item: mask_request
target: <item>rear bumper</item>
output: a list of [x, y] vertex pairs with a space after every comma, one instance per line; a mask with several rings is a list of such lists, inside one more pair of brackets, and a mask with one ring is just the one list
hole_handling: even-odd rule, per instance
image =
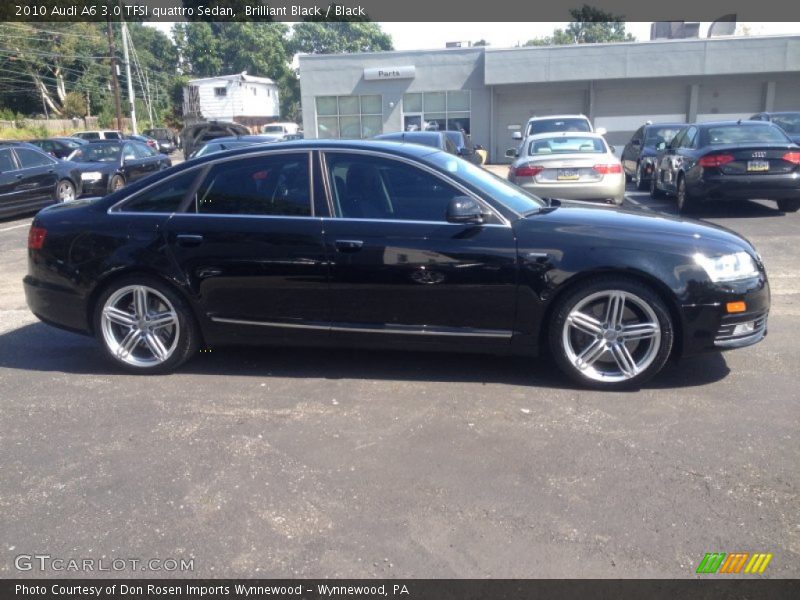
[[724, 176], [710, 176], [704, 177], [691, 186], [687, 191], [691, 196], [708, 197], [713, 199], [732, 200], [759, 199], [776, 200], [783, 199], [800, 198], [800, 175], [793, 173], [782, 175], [746, 175]]
[[87, 308], [85, 299], [74, 291], [35, 279], [30, 274], [23, 279], [23, 285], [28, 306], [35, 316], [44, 322], [54, 326], [87, 335], [91, 333], [91, 328], [88, 322]]
[[538, 196], [560, 198], [571, 200], [604, 200], [610, 198], [620, 200], [624, 197], [625, 189], [625, 179], [623, 174], [611, 176], [606, 175], [601, 181], [581, 183], [541, 183], [528, 178], [517, 179], [517, 185]]

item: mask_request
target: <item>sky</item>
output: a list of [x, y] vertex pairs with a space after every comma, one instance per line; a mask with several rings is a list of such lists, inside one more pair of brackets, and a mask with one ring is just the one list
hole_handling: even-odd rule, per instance
[[[551, 35], [554, 29], [566, 27], [567, 23], [485, 23], [452, 23], [448, 24], [419, 22], [409, 23], [381, 22], [381, 28], [392, 36], [395, 49], [400, 50], [430, 49], [443, 48], [446, 42], [457, 41], [468, 41], [473, 42], [484, 39], [493, 47], [511, 47], [533, 38]], [[738, 23], [738, 30], [745, 28], [754, 35], [800, 34], [800, 22], [761, 22], [759, 23]], [[627, 22], [626, 29], [640, 41], [649, 40], [650, 22]], [[173, 23], [148, 23], [168, 33]], [[701, 23], [700, 36], [705, 37], [710, 23]]]

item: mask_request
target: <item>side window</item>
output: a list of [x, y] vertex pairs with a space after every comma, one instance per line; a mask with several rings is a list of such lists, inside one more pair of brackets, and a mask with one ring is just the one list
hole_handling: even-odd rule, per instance
[[225, 161], [213, 166], [199, 188], [195, 198], [195, 209], [196, 213], [221, 214], [291, 216], [311, 216], [311, 204], [309, 162], [309, 153], [287, 153]]
[[346, 218], [434, 221], [445, 221], [448, 204], [455, 197], [464, 194], [433, 174], [401, 161], [365, 155], [341, 153], [328, 153], [326, 157], [328, 173], [332, 188], [336, 216]]
[[155, 152], [148, 147], [142, 144], [133, 145], [135, 153], [137, 158], [149, 158], [155, 156]]
[[12, 156], [10, 149], [0, 149], [0, 173], [17, 170], [17, 168]]
[[688, 131], [684, 129], [678, 133], [668, 145], [669, 147], [673, 148], [677, 148], [682, 147], [683, 141], [685, 139], [686, 131]]
[[123, 160], [133, 160], [137, 158], [136, 152], [133, 144], [125, 144], [123, 147]]
[[119, 132], [113, 131], [108, 131], [104, 132], [104, 139], [112, 139], [116, 140], [121, 139]]
[[27, 148], [16, 148], [15, 150], [22, 169], [37, 167], [53, 165], [55, 161], [46, 155]]
[[451, 154], [458, 155], [458, 149], [456, 145], [446, 136], [444, 136], [445, 151]]
[[136, 196], [122, 206], [121, 210], [125, 212], [173, 213], [178, 209], [182, 201], [191, 188], [199, 172], [197, 168], [180, 175], [173, 177], [154, 187]]
[[681, 147], [689, 148], [693, 147], [697, 136], [697, 131], [698, 131], [696, 127], [689, 127], [686, 131], [681, 143]]
[[643, 140], [644, 136], [644, 127], [640, 128], [634, 133], [633, 138], [635, 140], [640, 140], [640, 145]]

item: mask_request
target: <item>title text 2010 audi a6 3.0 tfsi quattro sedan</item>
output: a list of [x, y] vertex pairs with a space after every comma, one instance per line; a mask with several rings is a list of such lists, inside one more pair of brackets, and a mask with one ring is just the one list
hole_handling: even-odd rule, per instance
[[317, 140], [248, 147], [189, 161], [102, 198], [46, 208], [33, 221], [29, 237], [29, 272], [24, 281], [28, 305], [44, 322], [97, 337], [111, 360], [130, 372], [169, 372], [202, 346], [249, 343], [465, 350], [533, 355], [548, 349], [565, 373], [582, 384], [602, 388], [635, 387], [657, 373], [669, 357], [746, 346], [760, 341], [766, 333], [769, 292], [765, 270], [753, 246], [732, 232], [691, 221], [589, 206], [553, 206], [459, 158], [422, 145]]

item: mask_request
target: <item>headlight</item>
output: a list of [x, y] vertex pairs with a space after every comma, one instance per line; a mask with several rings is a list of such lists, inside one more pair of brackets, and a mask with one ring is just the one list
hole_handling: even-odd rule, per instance
[[708, 257], [699, 253], [694, 255], [694, 259], [697, 264], [703, 267], [711, 280], [715, 282], [725, 282], [745, 279], [757, 276], [759, 272], [757, 266], [751, 256], [745, 251], [713, 257]]
[[83, 181], [91, 181], [98, 180], [102, 178], [102, 172], [85, 172], [80, 174]]

